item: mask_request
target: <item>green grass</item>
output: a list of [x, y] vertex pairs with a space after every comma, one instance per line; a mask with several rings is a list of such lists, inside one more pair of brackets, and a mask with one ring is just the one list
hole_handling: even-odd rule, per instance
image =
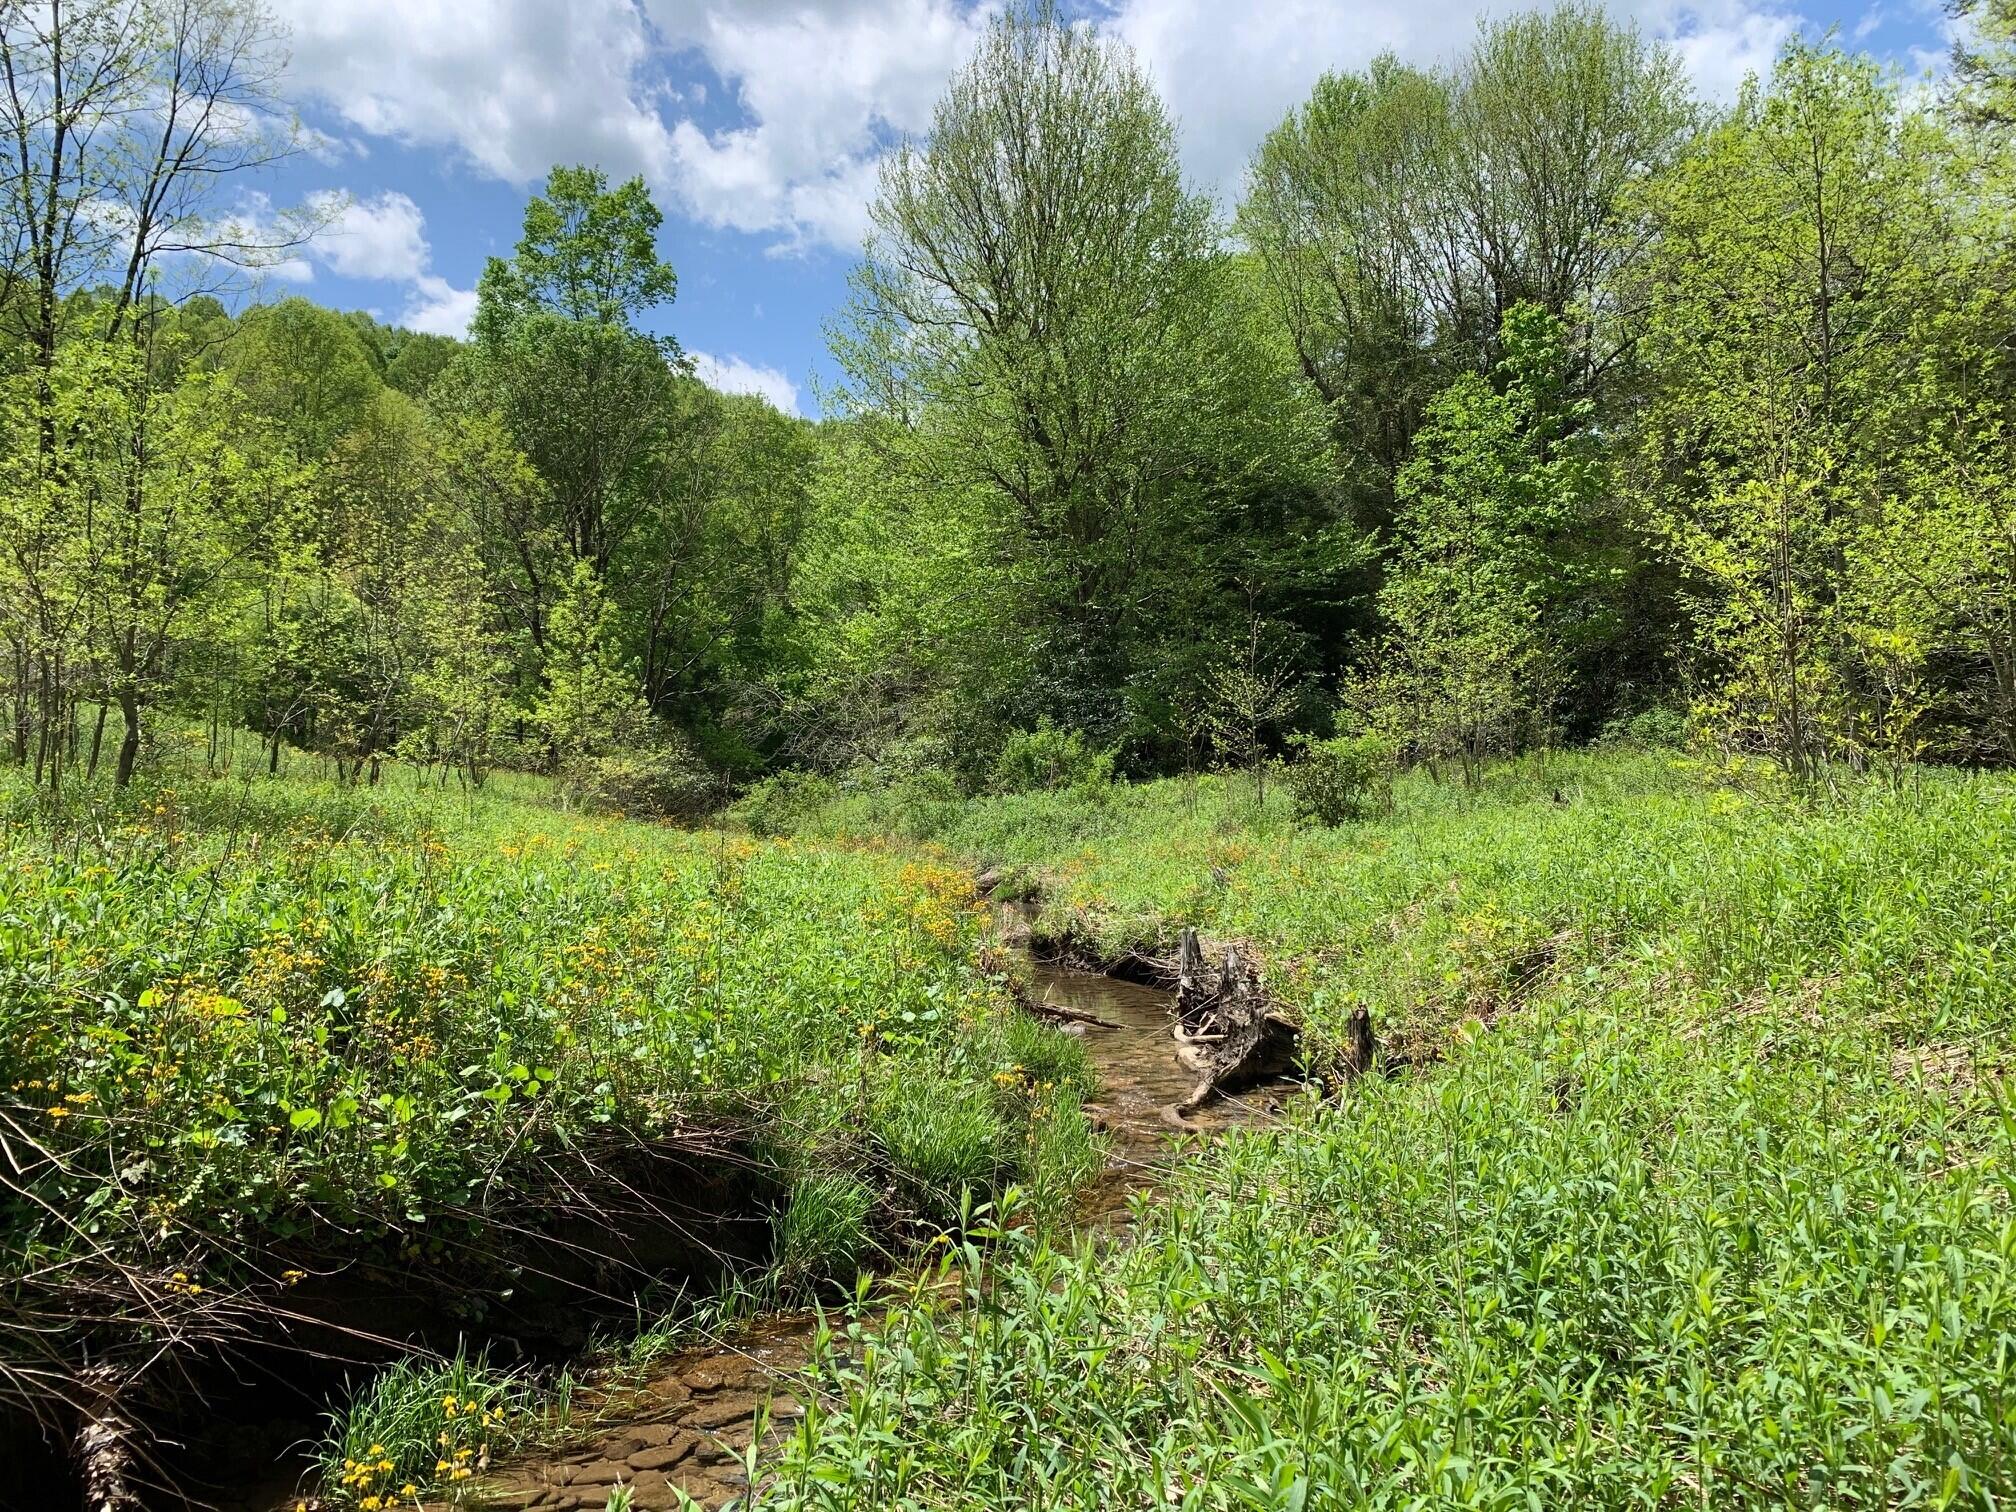
[[120, 1297], [136, 1292], [182, 1337], [241, 1327], [264, 1306], [305, 1307], [323, 1278], [358, 1260], [430, 1273], [443, 1291], [505, 1287], [548, 1203], [633, 1180], [653, 1149], [695, 1149], [725, 1188], [774, 1193], [781, 1291], [834, 1282], [957, 1221], [969, 1181], [982, 1190], [1069, 1180], [1091, 1142], [1076, 1102], [1086, 1076], [1078, 1046], [1044, 1033], [1058, 1082], [1038, 1100], [998, 1079], [1029, 1058], [1032, 1031], [981, 958], [985, 920], [962, 870], [882, 846], [746, 839], [557, 813], [527, 780], [460, 795], [396, 770], [381, 788], [359, 790], [312, 779], [171, 780], [116, 801], [97, 793], [54, 819], [28, 792], [0, 788], [0, 1123], [25, 1161], [0, 1188], [0, 1268], [25, 1283], [0, 1310], [0, 1379], [97, 1350], [154, 1352]]
[[1834, 800], [1798, 803], [1765, 781], [1724, 782], [1669, 753], [1570, 755], [1498, 769], [1480, 794], [1410, 773], [1391, 816], [1332, 829], [1297, 830], [1276, 787], [1260, 811], [1244, 778], [1159, 782], [1094, 794], [1050, 794], [889, 808], [887, 797], [861, 795], [825, 809], [806, 827], [817, 834], [867, 833], [879, 821], [980, 863], [1004, 864], [1043, 881], [1043, 924], [1109, 954], [1170, 939], [1181, 924], [1260, 947], [1277, 994], [1300, 1011], [1319, 1057], [1333, 1050], [1353, 1009], [1364, 1006], [1394, 1052], [1416, 1059], [1438, 1055], [1473, 1017], [1488, 1021], [1561, 974], [1614, 968], [1654, 941], [1678, 988], [1733, 1000], [1800, 977], [1822, 985], [1838, 1011], [1893, 1021], [1899, 1037], [1992, 1037], [2007, 1026], [2006, 898], [2016, 887], [2016, 786], [2005, 779], [1927, 773], [1908, 791], [1866, 786]]
[[2016, 791], [2006, 779], [1928, 775], [1904, 792], [1869, 786], [1806, 805], [1762, 785], [1732, 786], [1660, 756], [1590, 756], [1501, 773], [1481, 796], [1408, 780], [1390, 819], [1302, 834], [1237, 793], [1168, 783], [1105, 796], [982, 801], [917, 825], [958, 850], [1046, 877], [1050, 920], [1106, 944], [1165, 937], [1181, 922], [1254, 942], [1321, 1052], [1351, 1006], [1363, 1003], [1410, 1064], [1214, 1147], [1139, 1210], [1130, 1243], [1073, 1248], [1011, 1231], [984, 1267], [978, 1249], [947, 1258], [958, 1287], [929, 1286], [884, 1322], [857, 1316], [821, 1366], [839, 1404], [818, 1409], [772, 1469], [775, 1507], [1112, 1507], [2001, 1506], [2016, 1475], [2016, 1116], [2001, 1086], [2016, 1020]]
[[551, 1427], [550, 1410], [522, 1380], [492, 1370], [481, 1360], [459, 1354], [446, 1360], [406, 1359], [375, 1376], [341, 1412], [332, 1414], [317, 1456], [320, 1479], [332, 1497], [368, 1512], [415, 1505], [417, 1497], [435, 1492], [456, 1496], [494, 1461]]

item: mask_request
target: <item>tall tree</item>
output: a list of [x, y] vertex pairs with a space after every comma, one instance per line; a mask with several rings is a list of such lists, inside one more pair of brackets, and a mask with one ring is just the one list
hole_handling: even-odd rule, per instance
[[1301, 370], [1328, 407], [1363, 519], [1377, 524], [1390, 513], [1395, 482], [1422, 412], [1450, 361], [1436, 349], [1456, 300], [1462, 261], [1437, 254], [1446, 241], [1440, 185], [1452, 146], [1448, 83], [1385, 55], [1362, 74], [1325, 74], [1309, 99], [1267, 137], [1254, 161], [1237, 227], [1257, 256], [1271, 300], [1291, 338]]
[[1612, 554], [1602, 518], [1608, 492], [1600, 444], [1586, 425], [1589, 401], [1573, 397], [1567, 336], [1560, 319], [1529, 302], [1508, 311], [1494, 383], [1472, 373], [1460, 376], [1434, 400], [1400, 480], [1393, 558], [1378, 601], [1389, 632], [1375, 655], [1368, 710], [1425, 757], [1455, 756], [1473, 782], [1486, 756], [1529, 740], [1556, 719], [1560, 680], [1590, 641], [1604, 639], [1600, 618]]
[[6, 161], [0, 171], [1, 320], [48, 371], [67, 325], [66, 295], [81, 288], [108, 284], [112, 298], [88, 307], [100, 336], [129, 334], [145, 297], [173, 260], [198, 288], [226, 271], [267, 266], [313, 230], [307, 219], [288, 215], [266, 223], [219, 212], [217, 194], [232, 176], [270, 164], [295, 149], [295, 123], [279, 108], [283, 34], [260, 0], [49, 0], [0, 7], [0, 135]]
[[1949, 9], [1958, 24], [1953, 55], [1956, 98], [1964, 115], [1975, 124], [2005, 127], [2016, 122], [2016, 4], [2010, 0], [1950, 0]]
[[491, 259], [481, 280], [471, 347], [461, 360], [465, 395], [500, 416], [550, 488], [555, 527], [571, 555], [603, 574], [653, 501], [653, 470], [664, 454], [674, 389], [684, 359], [672, 337], [646, 335], [638, 324], [676, 293], [676, 275], [656, 254], [656, 235], [662, 219], [640, 179], [612, 187], [600, 169], [556, 168], [526, 210], [522, 235], [512, 259]]
[[999, 16], [938, 105], [928, 143], [903, 147], [886, 162], [849, 321], [834, 337], [850, 385], [843, 398], [883, 470], [943, 496], [965, 494], [982, 503], [974, 559], [1014, 584], [1020, 612], [996, 634], [1037, 642], [1045, 683], [998, 686], [993, 701], [1013, 723], [1031, 727], [1044, 718], [1112, 739], [1152, 701], [1149, 647], [1168, 637], [1172, 587], [1189, 599], [1211, 572], [1208, 545], [1212, 516], [1273, 483], [1302, 488], [1318, 513], [1326, 508], [1318, 415], [1238, 310], [1238, 267], [1220, 251], [1209, 205], [1183, 188], [1170, 117], [1132, 57], [1119, 45], [1040, 6]]
[[[169, 390], [155, 389], [142, 353], [121, 344], [69, 343], [48, 375], [33, 372], [14, 378], [7, 397], [9, 537], [16, 545], [15, 565], [46, 636], [34, 649], [53, 668], [50, 683], [61, 690], [64, 657], [81, 670], [80, 691], [118, 706], [125, 725], [114, 776], [120, 786], [131, 780], [142, 746], [145, 714], [171, 686], [177, 655], [188, 642], [229, 634], [234, 588], [253, 563], [262, 531], [294, 511], [302, 483], [297, 471], [264, 460], [271, 448], [244, 446], [243, 437], [257, 433], [227, 381], [195, 369]], [[54, 417], [55, 450], [44, 451], [37, 432], [44, 418]], [[46, 710], [45, 730], [58, 710]]]
[[1337, 437], [1367, 522], [1383, 522], [1427, 400], [1460, 371], [1487, 372], [1501, 354], [1496, 344], [1508, 310], [1527, 301], [1571, 322], [1579, 387], [1605, 390], [1629, 345], [1630, 330], [1618, 318], [1619, 273], [1640, 256], [1646, 232], [1627, 191], [1676, 155], [1694, 118], [1681, 72], [1671, 52], [1590, 6], [1572, 5], [1485, 23], [1471, 51], [1447, 72], [1428, 74], [1380, 57], [1363, 74], [1331, 75], [1265, 140], [1254, 162], [1238, 227], [1266, 270], [1269, 291], [1308, 377], [1333, 412]]
[[1873, 62], [1792, 41], [1767, 86], [1754, 83], [1694, 156], [1652, 186], [1645, 201], [1659, 236], [1647, 275], [1646, 351], [1656, 381], [1643, 424], [1643, 484], [1698, 592], [1708, 695], [1703, 708], [1732, 740], [1766, 750], [1802, 776], [1863, 743], [1855, 725], [1866, 694], [1847, 597], [1855, 540], [1873, 501], [1891, 486], [1899, 436], [1885, 418], [1908, 421], [1892, 403], [1921, 356], [1911, 331], [1923, 304], [1937, 297], [1940, 250], [1952, 244], [1951, 203], [1938, 194], [1940, 139], [1927, 119], [1909, 112]]

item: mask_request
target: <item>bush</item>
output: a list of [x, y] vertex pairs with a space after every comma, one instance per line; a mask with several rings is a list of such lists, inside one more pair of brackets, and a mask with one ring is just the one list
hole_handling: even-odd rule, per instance
[[1397, 753], [1392, 742], [1382, 735], [1367, 733], [1319, 740], [1303, 734], [1292, 738], [1291, 744], [1300, 750], [1302, 758], [1286, 768], [1285, 778], [1294, 800], [1298, 821], [1328, 827], [1390, 810]]
[[1605, 723], [1599, 734], [1598, 743], [1608, 747], [1641, 750], [1682, 748], [1688, 744], [1689, 732], [1688, 715], [1683, 709], [1667, 706], [1655, 706], [1630, 715], [1617, 717]]
[[1031, 730], [1010, 733], [994, 765], [989, 785], [995, 792], [1009, 794], [1048, 790], [1100, 788], [1112, 782], [1115, 752], [1094, 749], [1079, 731], [1061, 731], [1045, 724]]
[[722, 796], [719, 780], [682, 739], [667, 735], [648, 746], [577, 758], [566, 766], [562, 774], [563, 787], [570, 802], [590, 811], [664, 819], [693, 819], [705, 814], [718, 805]]
[[837, 798], [838, 786], [829, 778], [798, 770], [784, 770], [753, 784], [729, 810], [727, 816], [761, 838], [790, 834], [803, 819]]

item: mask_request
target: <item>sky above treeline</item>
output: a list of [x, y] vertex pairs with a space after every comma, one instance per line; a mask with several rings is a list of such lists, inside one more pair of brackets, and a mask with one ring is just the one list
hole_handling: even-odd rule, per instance
[[[679, 272], [678, 300], [654, 324], [677, 336], [715, 387], [763, 393], [786, 410], [816, 415], [819, 383], [833, 380], [823, 326], [843, 304], [880, 157], [900, 136], [925, 133], [940, 89], [969, 52], [992, 7], [940, 0], [276, 0], [291, 37], [288, 93], [304, 124], [306, 149], [261, 179], [251, 208], [319, 202], [334, 214], [325, 232], [261, 281], [258, 297], [302, 296], [425, 330], [463, 334], [485, 258], [510, 253], [527, 197], [555, 163], [597, 163], [618, 179], [642, 174], [666, 216], [660, 251]], [[1184, 165], [1194, 184], [1231, 207], [1252, 150], [1325, 70], [1359, 67], [1385, 50], [1426, 65], [1461, 53], [1481, 16], [1518, 8], [1499, 0], [1083, 0], [1071, 9], [1134, 46], [1180, 121]], [[1937, 0], [1814, 1], [1814, 9], [1739, 0], [1620, 0], [1609, 8], [1675, 45], [1705, 96], [1724, 101], [1795, 32], [1836, 35], [1916, 78], [1944, 67], [1948, 29]]]

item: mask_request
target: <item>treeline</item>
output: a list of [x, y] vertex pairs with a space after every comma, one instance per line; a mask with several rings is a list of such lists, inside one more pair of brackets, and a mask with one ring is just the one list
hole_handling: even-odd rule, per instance
[[528, 208], [517, 253], [487, 266], [469, 340], [422, 335], [293, 299], [231, 311], [206, 289], [219, 278], [280, 263], [323, 228], [310, 215], [245, 226], [223, 209], [218, 182], [287, 154], [296, 128], [280, 109], [271, 18], [239, 0], [92, 0], [0, 15], [0, 62], [14, 85], [0, 111], [7, 152], [0, 315], [0, 618], [10, 755], [52, 793], [104, 769], [123, 787], [166, 728], [204, 731], [215, 771], [313, 751], [349, 780], [373, 780], [394, 754], [479, 783], [499, 764], [554, 770], [602, 801], [677, 810], [711, 802], [721, 773], [750, 770], [761, 758], [736, 741], [733, 712], [782, 658], [777, 642], [814, 456], [810, 425], [701, 385], [677, 343], [642, 329], [677, 286], [656, 248], [661, 217], [638, 182], [615, 186], [594, 169], [558, 169]]
[[[94, 2], [0, 22], [18, 90], [0, 112], [8, 152], [0, 405], [0, 614], [13, 756], [53, 790], [103, 764], [127, 781], [167, 708], [207, 726], [213, 763], [250, 729], [269, 767], [308, 749], [364, 781], [393, 753], [478, 781], [497, 764], [554, 770], [595, 800], [676, 813], [779, 767], [932, 774], [968, 787], [1109, 761], [1132, 773], [1268, 758], [1300, 734], [1371, 732], [1412, 758], [1475, 769], [1494, 754], [1687, 718], [1702, 735], [1808, 776], [1837, 763], [2016, 759], [2016, 484], [2006, 431], [2016, 392], [2007, 16], [1978, 13], [1952, 89], [1936, 97], [1832, 46], [1797, 42], [1726, 111], [1695, 99], [1673, 54], [1596, 10], [1572, 7], [1490, 23], [1455, 64], [1331, 75], [1262, 143], [1232, 215], [1184, 185], [1173, 118], [1124, 47], [1036, 8], [1002, 16], [941, 101], [929, 138], [889, 158], [834, 349], [846, 379], [818, 426], [704, 388], [661, 325], [677, 287], [644, 186], [558, 169], [528, 208], [516, 254], [488, 265], [468, 341], [420, 336], [294, 300], [232, 312], [209, 296], [170, 298], [171, 275], [277, 259], [313, 225], [235, 226], [205, 200], [228, 174], [286, 149], [257, 6]], [[108, 121], [139, 130], [173, 89], [211, 92], [189, 153], [138, 154]]]
[[1982, 14], [1956, 90], [1939, 99], [1836, 47], [1797, 41], [1725, 111], [1694, 98], [1673, 53], [1594, 9], [1571, 7], [1489, 23], [1454, 65], [1426, 71], [1389, 59], [1325, 78], [1259, 148], [1230, 228], [1181, 183], [1173, 121], [1124, 49], [1037, 12], [1004, 19], [940, 106], [930, 139], [889, 164], [839, 354], [849, 376], [843, 427], [817, 493], [811, 702], [870, 751], [905, 745], [978, 781], [1007, 732], [1050, 722], [1146, 768], [1277, 751], [1296, 729], [1378, 731], [1412, 757], [1475, 766], [1492, 754], [1687, 714], [1706, 736], [1808, 775], [1833, 762], [2016, 757], [2016, 505], [2009, 453], [2012, 239], [2006, 7]]

